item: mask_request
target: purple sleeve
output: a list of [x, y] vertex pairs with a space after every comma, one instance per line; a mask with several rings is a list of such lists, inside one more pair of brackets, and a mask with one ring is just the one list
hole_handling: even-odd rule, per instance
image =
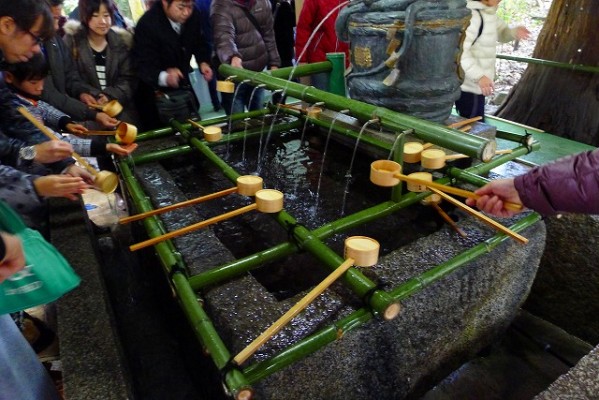
[[515, 178], [515, 186], [524, 205], [544, 215], [549, 215], [564, 212], [599, 214], [599, 149], [560, 159], [552, 163], [535, 168], [527, 173]]

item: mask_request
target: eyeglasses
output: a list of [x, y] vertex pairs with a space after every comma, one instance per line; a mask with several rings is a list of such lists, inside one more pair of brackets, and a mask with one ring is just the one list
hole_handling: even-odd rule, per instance
[[44, 40], [43, 38], [35, 34], [28, 30], [25, 32], [30, 35], [33, 38], [36, 45], [40, 45], [41, 46], [43, 44]]

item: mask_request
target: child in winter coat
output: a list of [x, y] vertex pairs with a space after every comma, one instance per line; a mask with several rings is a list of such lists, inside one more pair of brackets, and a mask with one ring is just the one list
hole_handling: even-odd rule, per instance
[[506, 42], [517, 39], [527, 39], [531, 33], [523, 26], [511, 28], [496, 15], [497, 7], [502, 0], [468, 0], [467, 7], [472, 10], [472, 18], [466, 32], [460, 64], [464, 74], [464, 81], [461, 87], [461, 96], [456, 102], [456, 108], [460, 116], [467, 118], [479, 116], [484, 117], [485, 96], [493, 95], [495, 73], [496, 51], [497, 42]]
[[136, 148], [136, 144], [124, 146], [114, 143], [107, 143], [96, 138], [92, 139], [85, 139], [64, 136], [56, 132], [65, 131], [77, 135], [84, 135], [87, 130], [83, 125], [75, 123], [70, 117], [46, 102], [39, 100], [44, 86], [44, 82], [49, 70], [44, 58], [41, 54], [37, 54], [26, 62], [8, 65], [4, 77], [6, 83], [13, 93], [13, 106], [18, 107], [24, 107], [41, 122], [53, 130], [56, 136], [60, 139], [71, 143], [75, 152], [83, 156], [98, 156], [105, 155], [109, 152], [119, 155], [128, 155]]

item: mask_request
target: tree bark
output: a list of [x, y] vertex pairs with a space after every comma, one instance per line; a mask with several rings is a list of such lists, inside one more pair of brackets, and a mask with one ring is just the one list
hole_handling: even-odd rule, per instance
[[[542, 129], [553, 134], [599, 147], [599, 73], [579, 72], [539, 65], [529, 64], [517, 85], [513, 87], [508, 96], [498, 111], [498, 116]], [[540, 34], [532, 57], [566, 63], [599, 67], [599, 40], [596, 39], [597, 25], [599, 18], [599, 0], [553, 0], [544, 26]]]

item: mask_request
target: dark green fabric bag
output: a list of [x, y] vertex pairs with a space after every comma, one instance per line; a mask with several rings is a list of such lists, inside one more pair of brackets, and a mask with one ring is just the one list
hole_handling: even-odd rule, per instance
[[0, 315], [21, 310], [35, 306], [52, 302], [79, 285], [80, 280], [67, 261], [52, 244], [48, 243], [38, 231], [28, 228], [18, 214], [13, 211], [5, 202], [0, 201], [0, 230], [14, 234], [21, 239], [25, 255], [26, 265], [24, 269], [13, 275], [0, 284]]

